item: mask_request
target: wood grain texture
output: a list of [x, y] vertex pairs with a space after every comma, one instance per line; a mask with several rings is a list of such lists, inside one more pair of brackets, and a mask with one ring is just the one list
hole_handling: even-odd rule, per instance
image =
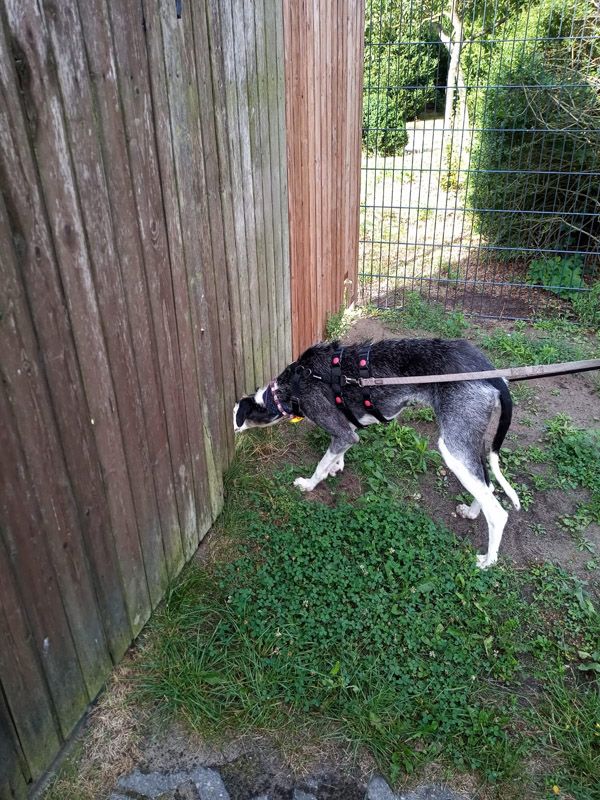
[[322, 338], [327, 317], [353, 298], [358, 272], [358, 191], [360, 176], [360, 131], [362, 58], [364, 14], [364, 0], [283, 0], [285, 53], [286, 129], [287, 144], [290, 260], [293, 352], [296, 356], [310, 345]]
[[[129, 55], [135, 62], [136, 82], [127, 81], [119, 87], [108, 10], [104, 2], [96, 3], [83, 0], [79, 3], [80, 29], [74, 24], [70, 43], [73, 61], [78, 61], [82, 52], [86, 55], [90, 73], [89, 96], [95, 98], [99, 145], [98, 160], [104, 165], [108, 211], [114, 238], [115, 263], [122, 285], [138, 382], [138, 388], [153, 482], [160, 518], [167, 576], [177, 574], [183, 563], [182, 525], [190, 526], [190, 456], [183, 426], [178, 422], [182, 418], [183, 400], [179, 387], [180, 370], [169, 330], [174, 327], [174, 310], [168, 271], [163, 269], [166, 237], [159, 191], [159, 181], [152, 120], [144, 112], [143, 97], [147, 95], [147, 61], [143, 40]], [[56, 25], [56, 49], [68, 52], [69, 44], [61, 40], [65, 25]], [[136, 91], [141, 83], [145, 92]]]
[[[16, 62], [21, 74], [18, 80], [9, 58], [8, 44], [0, 27], [0, 178], [10, 230], [9, 242], [5, 227], [3, 235], [6, 256], [5, 269], [9, 267], [8, 254], [13, 245], [19, 272], [31, 314], [35, 321], [36, 335], [72, 485], [78, 504], [81, 535], [88, 544], [88, 553], [98, 575], [97, 590], [103, 613], [103, 620], [113, 659], [121, 657], [130, 640], [128, 608], [133, 612], [139, 605], [138, 591], [147, 598], [147, 588], [132, 581], [127, 592], [121, 583], [119, 563], [110, 531], [118, 512], [117, 500], [110, 504], [96, 446], [89, 407], [86, 401], [78, 359], [48, 225], [43, 196], [37, 181], [35, 161], [28, 144], [27, 127], [35, 117], [28, 98], [29, 124], [19, 101], [19, 84], [28, 81], [27, 65], [20, 53]], [[124, 566], [133, 568], [137, 557], [122, 546], [120, 559]], [[13, 49], [19, 45], [13, 41]]]
[[3, 0], [0, 21], [0, 642], [0, 798], [22, 798], [46, 769], [107, 677], [221, 510], [224, 470], [233, 456], [232, 406], [236, 398], [278, 373], [292, 358], [283, 19], [282, 0], [203, 0], [186, 4], [180, 21], [170, 0], [145, 0], [133, 6], [125, 0]]
[[22, 749], [6, 701], [4, 694], [0, 688], [0, 800], [24, 800], [27, 796], [27, 784], [30, 779], [30, 775]]
[[[49, 38], [45, 57], [54, 59], [58, 86], [46, 89], [57, 92], [56, 103], [62, 101], [64, 128], [61, 134], [70, 153], [72, 167], [69, 174], [66, 159], [63, 169], [72, 185], [73, 215], [77, 231], [78, 257], [85, 261], [97, 305], [98, 321], [102, 331], [114, 394], [113, 418], [118, 421], [152, 606], [156, 606], [168, 583], [162, 535], [162, 521], [156, 494], [156, 483], [171, 486], [172, 480], [163, 473], [166, 463], [163, 454], [150, 453], [155, 441], [165, 450], [163, 428], [155, 419], [154, 409], [157, 393], [153, 385], [152, 354], [144, 283], [140, 276], [139, 259], [132, 260], [122, 269], [116, 243], [106, 179], [106, 167], [103, 161], [96, 126], [90, 126], [94, 111], [77, 9], [67, 7], [55, 10], [53, 5], [44, 19]], [[168, 525], [172, 525], [172, 507], [166, 496], [163, 511]], [[138, 339], [140, 358], [136, 364], [133, 336]]]
[[[61, 98], [52, 70], [46, 68], [52, 62], [44, 26], [34, 3], [23, 4], [10, 2], [6, 7], [13, 51], [18, 48], [20, 90], [25, 95], [28, 133], [35, 144], [35, 164], [31, 173], [38, 172], [44, 208], [41, 215], [47, 215], [50, 232], [49, 250], [39, 257], [55, 256], [58, 270], [59, 290], [67, 307], [89, 412], [89, 423], [93, 428], [102, 472], [107, 485], [108, 502], [114, 505], [114, 517], [123, 528], [121, 560], [127, 595], [133, 606], [130, 611], [131, 624], [137, 633], [150, 614], [150, 605], [136, 513], [111, 370], [86, 242], [86, 233], [81, 215], [63, 118]], [[29, 150], [28, 138], [13, 138], [12, 146], [19, 152]], [[13, 80], [6, 88], [11, 92], [15, 108], [14, 118], [18, 116], [20, 103], [14, 96], [15, 85]], [[30, 153], [24, 152], [18, 161], [26, 160]], [[33, 178], [27, 185], [35, 188], [37, 181]], [[16, 188], [12, 179], [8, 186]]]

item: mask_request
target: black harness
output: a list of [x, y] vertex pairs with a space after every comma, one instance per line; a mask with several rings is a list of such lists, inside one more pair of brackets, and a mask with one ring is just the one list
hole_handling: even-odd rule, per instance
[[342, 411], [348, 420], [357, 427], [363, 427], [354, 414], [344, 401], [342, 390], [342, 386], [349, 382], [347, 377], [342, 374], [342, 361], [344, 348], [340, 348], [333, 353], [331, 360], [330, 382], [334, 393], [334, 400], [338, 409]]
[[[336, 406], [346, 417], [350, 422], [358, 428], [364, 427], [344, 400], [343, 387], [350, 384], [358, 386], [360, 381], [342, 374], [342, 362], [344, 355], [344, 347], [339, 347], [331, 356], [329, 382], [333, 391]], [[301, 387], [300, 383], [302, 378], [312, 378], [326, 382], [328, 381], [321, 376], [314, 374], [310, 369], [297, 364], [293, 372], [290, 386], [292, 415], [300, 417], [304, 416], [299, 399]], [[374, 405], [369, 387], [362, 387], [363, 405], [366, 412], [374, 417], [381, 423], [389, 422]], [[371, 345], [359, 350], [359, 371], [360, 379], [372, 378], [370, 360]]]
[[[361, 380], [372, 378], [370, 359], [371, 344], [359, 351], [359, 373]], [[386, 424], [389, 422], [375, 406], [372, 400], [369, 386], [362, 386], [363, 404], [368, 413], [375, 417], [380, 422]]]

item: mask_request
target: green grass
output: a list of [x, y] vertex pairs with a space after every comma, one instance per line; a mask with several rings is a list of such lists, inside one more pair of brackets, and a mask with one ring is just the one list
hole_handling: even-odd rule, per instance
[[591, 348], [586, 346], [582, 343], [575, 342], [569, 337], [555, 333], [547, 336], [539, 336], [535, 337], [518, 330], [511, 332], [498, 328], [490, 334], [486, 333], [480, 336], [479, 343], [490, 355], [498, 367], [540, 364], [546, 364], [581, 359], [589, 357]]
[[[359, 444], [350, 449], [346, 455], [345, 462], [361, 477], [366, 488], [373, 491], [385, 489], [394, 494], [401, 491], [405, 494], [414, 488], [416, 477], [426, 472], [429, 466], [438, 465], [442, 462], [439, 453], [430, 449], [428, 439], [422, 436], [411, 427], [394, 423], [383, 427], [369, 427], [362, 431]], [[313, 429], [309, 435], [309, 440], [317, 450], [326, 450], [330, 437], [319, 429]], [[431, 409], [414, 409], [413, 414], [421, 413], [420, 418], [429, 420], [430, 416], [426, 412]]]
[[[452, 770], [476, 772], [503, 797], [520, 797], [526, 788], [545, 798], [556, 783], [578, 800], [597, 800], [599, 708], [595, 668], [600, 629], [600, 618], [580, 581], [549, 565], [519, 571], [503, 565], [486, 572], [477, 571], [473, 551], [420, 509], [399, 498], [398, 482], [419, 475], [438, 463], [421, 437], [409, 428], [394, 424], [365, 431], [362, 443], [348, 453], [347, 466], [361, 477], [364, 493], [353, 500], [337, 489], [332, 506], [305, 498], [290, 485], [299, 468], [291, 466], [273, 474], [259, 458], [260, 433], [241, 448], [241, 456], [228, 477], [224, 532], [230, 543], [226, 561], [212, 567], [190, 566], [152, 619], [138, 674], [140, 695], [159, 704], [165, 712], [217, 737], [233, 730], [268, 730], [291, 736], [294, 730], [309, 727], [315, 737], [336, 737], [368, 750], [392, 780], [434, 761]], [[587, 480], [570, 444], [564, 444], [557, 475], [564, 480]], [[281, 434], [263, 433], [269, 448], [283, 447]], [[531, 760], [544, 762], [544, 770], [526, 777]], [[321, 449], [320, 435], [311, 432], [307, 439]], [[581, 452], [589, 470], [591, 456], [585, 446]], [[296, 445], [306, 438], [299, 432]]]
[[345, 311], [344, 307], [341, 307], [338, 311], [329, 315], [326, 322], [325, 329], [325, 338], [329, 341], [335, 340], [341, 338], [346, 333], [348, 326], [344, 319]]
[[[597, 549], [584, 534], [591, 524], [600, 525], [600, 430], [587, 430], [576, 428], [568, 415], [559, 414], [547, 421], [542, 447], [535, 445], [514, 450], [507, 446], [501, 452], [502, 469], [509, 482], [514, 485], [526, 511], [533, 500], [532, 488], [539, 492], [559, 489], [567, 493], [573, 490], [585, 490], [587, 498], [576, 506], [572, 514], [563, 516], [556, 520], [557, 524], [571, 534], [579, 550], [586, 550], [595, 555]], [[540, 472], [534, 465], [543, 465], [544, 471]], [[544, 502], [543, 498], [538, 497], [539, 501]], [[597, 568], [595, 562], [591, 569]]]
[[399, 330], [403, 329], [427, 331], [436, 335], [448, 338], [456, 338], [464, 335], [469, 326], [462, 313], [457, 311], [448, 312], [441, 306], [426, 301], [416, 292], [406, 294], [404, 307], [400, 310], [394, 309], [386, 309], [382, 310], [372, 309], [371, 313], [381, 318], [391, 330]]

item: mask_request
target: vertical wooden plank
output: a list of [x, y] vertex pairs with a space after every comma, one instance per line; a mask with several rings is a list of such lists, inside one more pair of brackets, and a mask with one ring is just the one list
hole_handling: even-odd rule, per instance
[[[83, 388], [70, 325], [46, 220], [44, 205], [37, 183], [36, 169], [31, 158], [17, 91], [17, 76], [10, 67], [11, 62], [2, 26], [0, 28], [0, 177], [19, 264], [19, 272], [24, 282], [29, 306], [36, 323], [36, 333], [72, 485], [78, 502], [81, 531], [93, 566], [104, 625], [113, 658], [120, 658], [130, 641], [129, 624], [119, 564], [110, 532], [111, 520], [108, 513], [114, 514], [116, 503], [107, 502], [104, 480], [99, 466], [90, 413]], [[16, 42], [16, 55], [21, 75], [21, 85], [31, 120], [35, 120], [35, 112], [28, 93], [28, 64], [20, 54]], [[139, 605], [136, 596], [137, 584], [131, 583], [127, 595], [132, 611]], [[123, 564], [133, 567], [126, 544], [122, 542], [120, 558]]]
[[20, 604], [27, 615], [33, 634], [33, 645], [44, 672], [60, 727], [61, 738], [66, 738], [73, 729], [89, 699], [48, 549], [47, 534], [32, 488], [32, 480], [26, 469], [24, 456], [21, 450], [11, 409], [2, 386], [0, 393], [0, 416], [4, 422], [0, 429], [0, 448], [2, 473], [4, 481], [2, 496], [2, 535], [13, 572], [19, 585]]
[[263, 230], [265, 253], [265, 270], [269, 311], [268, 333], [271, 351], [270, 356], [271, 376], [275, 376], [280, 371], [279, 354], [279, 339], [281, 326], [278, 307], [275, 262], [274, 226], [272, 196], [272, 172], [275, 166], [271, 150], [269, 114], [270, 98], [268, 87], [268, 69], [266, 49], [266, 28], [267, 24], [264, 0], [259, 0], [254, 4], [256, 76], [257, 90], [257, 118], [259, 153], [258, 157], [261, 163], [263, 210]]
[[184, 5], [184, 18], [178, 21], [172, 4], [161, 1], [157, 10], [152, 2], [144, 6], [147, 25], [151, 22], [154, 33], [161, 36], [169, 114], [169, 124], [183, 248], [186, 268], [192, 328], [192, 339], [195, 349], [198, 395], [196, 400], [202, 409], [202, 429], [204, 437], [205, 459], [212, 515], [209, 520], [219, 513], [222, 500], [222, 481], [220, 467], [220, 456], [225, 439], [222, 415], [214, 411], [222, 407], [221, 391], [222, 377], [219, 336], [214, 283], [206, 265], [211, 256], [211, 243], [204, 187], [205, 181], [198, 113], [198, 100], [193, 59], [194, 48], [189, 39], [191, 35], [190, 7]]
[[326, 0], [284, 0], [289, 214], [294, 354], [321, 337], [327, 315], [338, 310], [344, 299], [344, 282], [347, 277], [356, 282], [358, 253], [358, 204], [357, 185], [360, 167], [360, 81], [363, 7], [362, 0]]
[[[146, 329], [145, 296], [143, 283], [139, 282], [139, 264], [129, 261], [124, 272], [130, 287], [130, 309], [127, 305], [119, 256], [116, 247], [104, 167], [95, 125], [89, 125], [95, 116], [84, 54], [76, 43], [82, 39], [76, 8], [67, 6], [59, 10], [52, 5], [46, 19], [39, 19], [41, 39], [48, 29], [49, 41], [39, 52], [54, 60], [58, 81], [56, 102], [61, 104], [66, 142], [71, 154], [74, 201], [79, 205], [81, 232], [85, 239], [97, 305], [113, 381], [116, 405], [140, 536], [148, 586], [153, 605], [158, 603], [168, 583], [162, 535], [161, 522], [153, 476], [153, 465], [148, 451], [149, 441], [161, 435], [161, 425], [154, 419], [156, 428], [146, 430], [145, 414], [151, 416], [153, 367], [141, 354], [141, 362], [136, 364], [131, 330], [138, 330], [144, 335], [141, 352], [148, 348], [150, 336]], [[173, 503], [165, 495], [163, 513], [172, 526]], [[159, 467], [162, 478], [167, 486], [172, 483]], [[159, 464], [167, 464], [162, 455], [157, 456]], [[148, 388], [142, 395], [141, 385]], [[146, 371], [137, 373], [144, 366]]]
[[[0, 800], [24, 800], [27, 796], [27, 785], [31, 778], [31, 774], [27, 766], [7, 704], [2, 684], [0, 682]], [[0, 618], [2, 615], [2, 610], [0, 605]]]
[[323, 252], [322, 197], [327, 160], [321, 136], [322, 115], [319, 111], [323, 95], [323, 55], [321, 46], [323, 23], [323, 5], [317, 0], [313, 0], [310, 14], [314, 25], [312, 46], [314, 78], [311, 82], [311, 96], [309, 100], [309, 108], [312, 104], [314, 111], [309, 115], [311, 123], [310, 134], [314, 142], [314, 192], [313, 197], [314, 219], [314, 245], [313, 256], [315, 267], [315, 300], [312, 311], [317, 320], [323, 319], [327, 302], [327, 296], [326, 265], [323, 258]]
[[[238, 255], [238, 244], [236, 231], [234, 185], [236, 178], [229, 149], [229, 126], [236, 122], [229, 117], [231, 107], [228, 101], [228, 94], [225, 61], [228, 57], [226, 51], [231, 45], [230, 34], [226, 41], [219, 11], [220, 4], [224, 6], [224, 12], [229, 12], [229, 3], [221, 4], [214, 0], [205, 0], [206, 27], [211, 61], [212, 91], [220, 177], [219, 188], [223, 221], [224, 239], [230, 314], [230, 338], [233, 350], [235, 399], [239, 398], [245, 391], [248, 377], [246, 373], [247, 363], [251, 364], [251, 337], [245, 338], [242, 316], [241, 290], [242, 286], [241, 276], [238, 271], [241, 266]], [[239, 183], [235, 188], [239, 190]]]
[[[291, 132], [297, 139], [298, 145], [295, 168], [298, 185], [298, 207], [293, 211], [300, 216], [293, 221], [297, 224], [300, 219], [309, 220], [309, 209], [307, 201], [308, 167], [306, 160], [307, 140], [306, 97], [308, 76], [307, 71], [308, 54], [307, 54], [305, 6], [299, 2], [295, 20], [296, 37], [294, 41], [294, 49], [295, 67], [298, 72], [299, 91], [295, 99], [295, 112], [294, 127]], [[299, 352], [306, 347], [306, 333], [309, 323], [309, 306], [312, 299], [311, 288], [311, 278], [313, 266], [310, 260], [309, 239], [306, 221], [298, 226], [298, 262], [296, 266], [297, 275], [296, 282], [296, 296], [298, 304]]]
[[269, 169], [267, 193], [269, 197], [268, 217], [270, 222], [273, 253], [273, 282], [272, 291], [275, 310], [276, 338], [275, 373], [279, 372], [286, 363], [284, 352], [285, 347], [283, 321], [282, 284], [282, 262], [281, 233], [280, 195], [279, 138], [277, 128], [278, 103], [277, 84], [277, 54], [275, 38], [276, 34], [276, 18], [273, 0], [263, 0], [262, 7], [263, 33], [263, 47], [262, 51], [263, 63], [261, 69], [264, 75], [263, 87], [265, 94], [263, 103], [264, 125], [263, 129]]
[[[20, 64], [20, 87], [28, 117], [29, 132], [35, 141], [36, 162], [52, 233], [52, 239], [75, 338], [91, 421], [94, 428], [109, 500], [114, 506], [113, 520], [123, 529], [122, 573], [127, 597], [131, 600], [130, 615], [133, 630], [139, 630], [149, 615], [150, 604], [128, 471], [117, 413], [117, 405], [86, 245], [86, 237], [72, 175], [69, 151], [62, 119], [62, 107], [52, 71], [46, 68], [52, 62], [46, 41], [39, 36], [42, 27], [37, 7], [12, 0], [5, 5], [13, 52], [18, 51]], [[10, 145], [18, 153], [27, 147], [27, 139], [20, 137]], [[13, 81], [5, 86], [6, 94], [14, 91]], [[26, 161], [29, 155], [25, 152], [19, 156]], [[37, 184], [34, 178], [28, 186]], [[13, 104], [14, 116], [18, 114]]]
[[[185, 524], [190, 524], [188, 511], [191, 476], [185, 438], [179, 433], [183, 416], [173, 347], [169, 347], [169, 330], [174, 326], [172, 296], [164, 250], [165, 232], [156, 209], [157, 174], [152, 121], [143, 108], [148, 92], [143, 97], [131, 80], [127, 82], [121, 106], [107, 7], [104, 2], [96, 3], [80, 0], [79, 19], [68, 25], [69, 14], [48, 15], [56, 52], [62, 52], [61, 62], [70, 61], [68, 69], [75, 74], [87, 74], [88, 84], [78, 90], [86, 96], [78, 103], [79, 111], [89, 107], [97, 121], [99, 144], [94, 155], [102, 160], [106, 184], [107, 200], [106, 214], [110, 213], [119, 278], [122, 283], [139, 385], [139, 393], [154, 491], [158, 506], [167, 573], [174, 576], [184, 563], [180, 526], [180, 515]], [[137, 71], [136, 82], [143, 81], [146, 73]], [[127, 145], [129, 140], [132, 157], [132, 167]]]
[[277, 121], [280, 170], [279, 174], [280, 196], [279, 207], [281, 214], [281, 220], [282, 268], [283, 274], [281, 303], [282, 301], [285, 339], [284, 363], [288, 363], [292, 358], [291, 280], [290, 271], [290, 251], [291, 247], [289, 221], [288, 174], [288, 160], [286, 122], [286, 76], [287, 60], [285, 56], [284, 0], [273, 0], [275, 5], [276, 45], [274, 49], [277, 75], [278, 113]]
[[[0, 240], [3, 244], [3, 258], [0, 264], [0, 284], [2, 288], [2, 335], [0, 339], [0, 368], [7, 405], [4, 425], [13, 422], [15, 440], [20, 439], [18, 447], [32, 484], [32, 495], [39, 509], [45, 549], [55, 576], [59, 595], [56, 601], [62, 604], [87, 692], [91, 698], [98, 692], [111, 665], [95, 593], [79, 529], [79, 515], [72, 495], [69, 477], [65, 467], [45, 382], [38, 360], [38, 349], [24, 297], [16, 276], [16, 266], [10, 242], [11, 233], [3, 203], [0, 199]], [[23, 551], [21, 557], [31, 558], [34, 554]]]
[[268, 287], [263, 190], [263, 165], [261, 157], [260, 124], [260, 114], [256, 52], [258, 48], [257, 30], [255, 20], [255, 4], [243, 3], [243, 11], [242, 22], [244, 26], [245, 79], [243, 89], [247, 95], [249, 148], [253, 203], [253, 226], [251, 230], [255, 243], [258, 292], [258, 306], [253, 309], [260, 322], [260, 345], [262, 353], [263, 371], [261, 382], [268, 380], [274, 374], [271, 361], [270, 322], [271, 311]]
[[255, 205], [252, 158], [250, 144], [250, 124], [248, 98], [246, 87], [249, 78], [246, 59], [246, 37], [250, 32], [246, 31], [243, 0], [232, 0], [232, 22], [235, 77], [238, 111], [238, 131], [241, 160], [246, 242], [246, 252], [248, 267], [248, 285], [249, 307], [252, 323], [252, 336], [254, 360], [255, 380], [257, 384], [262, 383], [270, 371], [270, 366], [264, 357], [263, 348], [267, 346], [262, 337], [261, 303], [259, 289], [255, 215], [254, 211]]
[[[333, 154], [334, 162], [340, 165], [335, 190], [340, 212], [335, 222], [332, 232], [335, 242], [335, 258], [331, 299], [332, 311], [337, 311], [343, 301], [344, 269], [348, 251], [348, 241], [344, 238], [348, 233], [347, 221], [350, 211], [348, 200], [351, 190], [348, 169], [350, 158], [349, 136], [350, 132], [349, 119], [349, 111], [345, 102], [336, 104], [337, 151]], [[338, 0], [334, 0], [334, 12], [338, 21], [336, 43], [335, 73], [334, 78], [335, 83], [334, 96], [349, 98], [348, 90], [351, 84], [347, 60], [348, 51], [349, 25], [353, 2], [343, 3]]]
[[296, 163], [299, 138], [295, 129], [294, 104], [298, 95], [298, 83], [293, 49], [297, 40], [295, 33], [295, 11], [291, 0], [282, 0], [282, 29], [284, 48], [284, 76], [286, 151], [286, 169], [288, 205], [289, 252], [290, 266], [289, 274], [290, 288], [290, 323], [292, 334], [292, 357], [296, 356], [299, 350], [298, 337], [298, 329], [297, 274], [296, 266], [298, 259], [298, 228], [295, 217], [298, 204], [298, 183], [296, 179]]
[[263, 21], [264, 39], [263, 44], [264, 64], [263, 68], [265, 77], [263, 84], [266, 94], [265, 100], [263, 104], [265, 119], [264, 133], [267, 144], [269, 171], [269, 182], [268, 193], [270, 200], [268, 211], [271, 227], [271, 234], [273, 253], [273, 293], [275, 310], [276, 340], [275, 373], [279, 372], [286, 365], [283, 296], [283, 283], [282, 264], [283, 260], [281, 230], [281, 202], [279, 137], [277, 128], [279, 98], [278, 93], [276, 27], [276, 12], [274, 0], [263, 0]]
[[255, 160], [259, 166], [260, 193], [262, 198], [262, 235], [264, 251], [264, 271], [268, 309], [268, 317], [267, 334], [270, 346], [270, 377], [278, 373], [278, 338], [279, 332], [275, 276], [272, 204], [271, 191], [271, 177], [272, 163], [269, 136], [269, 117], [267, 83], [267, 70], [265, 46], [265, 11], [264, 0], [258, 0], [254, 5], [254, 29], [255, 33], [253, 58], [255, 65], [255, 87], [256, 103], [255, 122], [257, 149]]
[[190, 44], [194, 57], [195, 87], [197, 92], [196, 103], [199, 110], [200, 134], [202, 149], [203, 183], [200, 188], [202, 194], [203, 212], [207, 215], [208, 234], [211, 247], [211, 257], [205, 260], [206, 281], [212, 281], [215, 301], [212, 311], [218, 333], [218, 345], [215, 349], [215, 358], [220, 361], [220, 374], [222, 378], [219, 395], [221, 403], [219, 412], [227, 422], [222, 427], [222, 446], [220, 464], [225, 469], [233, 453], [233, 429], [229, 421], [236, 398], [235, 383], [232, 379], [234, 371], [227, 259], [220, 186], [226, 172], [220, 170], [216, 131], [216, 106], [221, 103], [221, 97], [213, 96], [210, 53], [205, 0], [196, 5], [190, 4], [191, 16], [190, 22], [192, 37]]
[[[161, 334], [167, 354], [161, 365], [170, 440], [177, 478], [178, 503], [183, 511], [182, 530], [185, 559], [195, 552], [199, 538], [210, 526], [218, 489], [207, 468], [208, 433], [204, 428], [197, 375], [195, 333], [200, 337], [200, 331], [192, 329], [192, 315], [179, 216], [179, 199], [173, 160], [169, 110], [160, 25], [155, 3], [143, 9], [142, 24], [129, 25], [129, 13], [123, 5], [114, 4], [110, 7], [116, 78], [120, 95], [125, 99], [123, 110], [146, 264], [157, 334], [161, 330], [156, 321], [160, 315], [164, 329]], [[95, 13], [92, 2], [83, 19]], [[182, 392], [174, 394], [173, 382]]]
[[[12, 746], [5, 757], [0, 757], [0, 777], [3, 764], [7, 772], [0, 781], [10, 783], [18, 772], [25, 771], [27, 780], [34, 780], [41, 775], [60, 747], [62, 738], [60, 729], [55, 718], [53, 703], [48, 690], [44, 667], [43, 644], [37, 640], [29, 622], [10, 567], [9, 554], [0, 538], [0, 635], [3, 645], [0, 649], [0, 721], [4, 715], [5, 730], [12, 735], [11, 730], [18, 738], [19, 748]], [[2, 516], [3, 528], [8, 524], [3, 503]], [[21, 747], [26, 766], [20, 764], [21, 755], [18, 751]]]
[[331, 0], [327, 0], [323, 5], [318, 28], [319, 32], [320, 75], [319, 104], [316, 113], [320, 123], [318, 143], [322, 156], [320, 177], [317, 186], [321, 207], [320, 221], [321, 253], [321, 262], [319, 266], [323, 288], [323, 300], [319, 313], [318, 319], [322, 319], [329, 302], [332, 281], [331, 270], [331, 240], [330, 229], [332, 212], [335, 219], [336, 215], [331, 202], [330, 182], [332, 173], [331, 168], [332, 129], [331, 120], [332, 97], [329, 88], [331, 72]]
[[350, 26], [347, 39], [348, 43], [347, 66], [349, 81], [346, 106], [347, 112], [347, 130], [349, 159], [348, 174], [347, 210], [345, 214], [348, 228], [344, 240], [346, 242], [343, 280], [351, 281], [347, 300], [352, 303], [357, 296], [360, 211], [359, 207], [360, 197], [362, 108], [362, 89], [364, 54], [364, 0], [355, 0], [349, 7]]
[[[230, 169], [231, 192], [233, 205], [232, 209], [234, 229], [233, 233], [236, 253], [235, 280], [238, 286], [240, 301], [240, 315], [237, 322], [240, 337], [244, 345], [244, 380], [240, 394], [253, 390], [260, 380], [255, 369], [253, 327], [253, 315], [249, 308], [250, 294], [249, 256], [246, 235], [245, 202], [246, 186], [244, 179], [242, 161], [243, 157], [240, 130], [240, 115], [238, 107], [238, 85], [236, 71], [237, 52], [232, 13], [233, 0], [209, 0], [213, 28], [216, 34], [218, 23], [222, 45], [224, 79], [224, 101], [226, 113], [226, 132]], [[234, 313], [234, 326], [236, 318]]]

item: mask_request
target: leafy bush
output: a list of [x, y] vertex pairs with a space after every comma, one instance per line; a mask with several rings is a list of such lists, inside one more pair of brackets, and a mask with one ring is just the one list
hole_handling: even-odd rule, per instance
[[441, 43], [431, 43], [437, 38], [426, 21], [423, 9], [397, 3], [393, 0], [374, 0], [367, 9], [365, 49], [363, 112], [363, 142], [367, 152], [386, 156], [398, 154], [408, 142], [405, 121], [414, 118], [430, 104], [436, 101], [437, 93], [438, 72], [445, 70], [446, 52]]
[[573, 299], [573, 307], [578, 317], [582, 324], [595, 330], [600, 330], [600, 281], [595, 283], [589, 292], [579, 295]]
[[543, 286], [561, 297], [571, 299], [576, 297], [581, 293], [569, 290], [586, 288], [582, 275], [582, 259], [578, 256], [563, 258], [558, 256], [536, 259], [531, 262], [527, 274], [527, 279], [530, 283]]
[[469, 326], [461, 311], [447, 311], [443, 306], [423, 299], [418, 292], [408, 292], [405, 297], [403, 309], [387, 309], [374, 312], [393, 330], [400, 329], [420, 330], [430, 332], [446, 338], [459, 338], [464, 335]]
[[[507, 57], [506, 47], [488, 45], [485, 51], [490, 68], [489, 87], [475, 109], [475, 127], [481, 130], [472, 149], [469, 203], [475, 210], [479, 231], [493, 244], [513, 249], [506, 255], [514, 255], [520, 248], [582, 250], [596, 248], [600, 234], [600, 197], [591, 189], [594, 179], [589, 173], [600, 172], [600, 100], [596, 88], [586, 77], [590, 59], [589, 52], [574, 52], [560, 39], [573, 34], [567, 23], [577, 31], [590, 15], [585, 3], [575, 2], [573, 14], [566, 15], [555, 3], [545, 1], [533, 8], [527, 6], [521, 14], [495, 33], [497, 39], [516, 40]], [[479, 73], [472, 75], [477, 65], [472, 51], [469, 55], [470, 80], [477, 79]], [[542, 52], [537, 39], [556, 36], [556, 41], [546, 41]]]
[[367, 92], [363, 95], [363, 143], [367, 153], [385, 156], [392, 156], [400, 153], [408, 142], [408, 135], [402, 109], [397, 98], [398, 92], [385, 93]]

